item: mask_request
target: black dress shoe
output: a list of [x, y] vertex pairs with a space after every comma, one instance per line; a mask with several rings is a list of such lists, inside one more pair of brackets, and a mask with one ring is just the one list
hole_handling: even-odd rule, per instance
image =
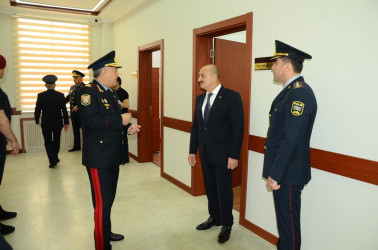
[[3, 210], [3, 209], [0, 205], [0, 220], [5, 220], [13, 218], [17, 216], [17, 213], [15, 212], [10, 212]]
[[51, 163], [49, 166], [49, 168], [55, 168], [56, 165], [57, 167], [57, 163]]
[[15, 231], [15, 227], [7, 225], [5, 225], [1, 223], [0, 224], [0, 231], [2, 235], [6, 235], [11, 233]]
[[113, 241], [119, 241], [124, 239], [124, 236], [120, 234], [111, 233], [111, 235], [110, 240]]
[[227, 241], [228, 240], [229, 240], [231, 232], [232, 227], [230, 226], [222, 226], [221, 230], [218, 236], [218, 241], [219, 243], [223, 243]]
[[72, 152], [82, 150], [79, 148], [73, 148], [69, 150], [68, 151], [68, 152]]
[[57, 160], [57, 163], [61, 162], [60, 161], [59, 157]]
[[208, 220], [202, 223], [195, 228], [198, 230], [205, 230], [209, 229], [213, 226], [219, 226], [222, 224], [219, 221], [213, 218], [209, 217]]

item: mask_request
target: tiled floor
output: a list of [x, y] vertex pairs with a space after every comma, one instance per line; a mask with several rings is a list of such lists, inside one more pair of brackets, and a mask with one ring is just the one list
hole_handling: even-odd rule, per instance
[[[18, 211], [18, 217], [1, 223], [15, 226], [17, 231], [5, 237], [15, 250], [89, 250], [94, 249], [93, 233], [93, 211], [90, 194], [89, 180], [85, 169], [81, 164], [81, 152], [68, 153], [62, 150], [60, 157], [61, 161], [56, 169], [49, 169], [46, 153], [30, 153], [13, 156], [8, 156], [6, 164], [3, 182], [0, 188], [0, 203], [7, 211]], [[230, 240], [221, 246], [217, 241], [217, 236], [221, 227], [214, 227], [207, 231], [196, 231], [195, 227], [208, 217], [206, 196], [194, 197], [159, 176], [161, 170], [151, 163], [140, 164], [131, 159], [131, 163], [121, 167], [117, 195], [112, 211], [112, 232], [125, 234], [125, 240], [112, 243], [114, 250], [134, 249], [189, 250], [233, 249], [237, 250], [248, 249], [275, 249], [274, 246], [242, 227], [238, 225], [238, 212], [234, 210], [235, 222]]]

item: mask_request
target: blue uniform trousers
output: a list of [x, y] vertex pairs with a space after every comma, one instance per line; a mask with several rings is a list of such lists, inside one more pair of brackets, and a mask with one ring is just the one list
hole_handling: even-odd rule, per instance
[[301, 193], [305, 185], [281, 185], [280, 189], [273, 191], [277, 221], [278, 230], [279, 234], [279, 239], [277, 245], [277, 250], [299, 250], [301, 245], [300, 215], [301, 203]]

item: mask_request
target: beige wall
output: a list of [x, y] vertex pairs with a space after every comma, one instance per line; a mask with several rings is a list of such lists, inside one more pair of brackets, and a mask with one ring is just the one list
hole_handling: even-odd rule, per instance
[[[7, 93], [12, 107], [16, 107], [16, 92], [14, 87], [15, 75], [13, 64], [13, 51], [14, 49], [12, 41], [12, 37], [11, 14], [4, 12], [0, 8], [0, 28], [1, 40], [0, 53], [6, 57], [7, 65], [4, 78], [0, 80], [0, 87]], [[113, 25], [110, 23], [93, 23], [92, 26], [93, 52], [93, 58], [96, 59], [113, 49]], [[32, 111], [18, 116], [12, 116], [12, 128], [21, 145], [20, 118], [25, 118], [34, 117]], [[59, 16], [48, 14], [42, 16], [46, 18], [58, 18], [67, 19], [66, 15]], [[86, 17], [77, 20], [79, 21], [88, 23], [92, 23], [91, 19]], [[32, 13], [20, 11], [16, 14], [34, 15]]]
[[[375, 30], [378, 22], [378, 4], [377, 0], [353, 1], [301, 1], [297, 0], [279, 1], [236, 0], [230, 1], [209, 0], [205, 1], [195, 0], [190, 1], [160, 0], [153, 2], [144, 9], [120, 19], [114, 23], [114, 44], [119, 62], [125, 66], [121, 72], [121, 76], [126, 76], [132, 109], [137, 109], [137, 79], [131, 79], [130, 73], [137, 70], [137, 47], [164, 38], [164, 116], [191, 121], [192, 107], [192, 75], [193, 29], [250, 12], [254, 12], [253, 37], [253, 58], [273, 55], [275, 39], [291, 44], [311, 54], [314, 59], [305, 62], [303, 74], [306, 80], [315, 91], [319, 108], [312, 139], [312, 147], [371, 160], [378, 161], [376, 142], [378, 138], [378, 119], [376, 115], [378, 108], [378, 87], [375, 70], [376, 66], [378, 34]], [[378, 244], [378, 239], [375, 235], [378, 229], [378, 217], [375, 210], [378, 205], [378, 190], [377, 186], [313, 169], [313, 179], [303, 192], [302, 221], [303, 249], [374, 249]], [[247, 208], [246, 219], [277, 236], [272, 195], [265, 189], [265, 182], [261, 179], [263, 154], [249, 152], [249, 161]], [[269, 120], [267, 116], [272, 101], [282, 88], [273, 84], [271, 71], [252, 71], [250, 134], [265, 137]], [[190, 168], [186, 158], [188, 151], [188, 134], [165, 128], [164, 139], [165, 146], [164, 161], [165, 172], [184, 183], [190, 183]], [[170, 149], [174, 146], [174, 152]]]

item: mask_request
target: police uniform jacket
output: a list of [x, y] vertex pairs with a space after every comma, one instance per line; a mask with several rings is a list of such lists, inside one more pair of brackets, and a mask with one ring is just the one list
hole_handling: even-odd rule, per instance
[[239, 159], [240, 150], [242, 142], [244, 129], [244, 118], [242, 101], [239, 93], [222, 86], [219, 91], [211, 107], [207, 123], [205, 125], [202, 110], [202, 106], [207, 93], [197, 96], [191, 132], [189, 154], [196, 154], [198, 147], [200, 151], [200, 156], [202, 160], [205, 146], [208, 154], [213, 163], [218, 164], [223, 163], [228, 160], [228, 157], [235, 159]]
[[39, 120], [42, 111], [42, 123], [41, 127], [46, 129], [63, 128], [63, 121], [64, 119], [64, 124], [68, 125], [69, 123], [68, 119], [68, 115], [65, 102], [64, 94], [54, 90], [55, 89], [48, 89], [48, 90], [38, 94], [34, 115], [36, 124], [39, 124]]
[[87, 167], [92, 168], [108, 168], [120, 165], [123, 157], [122, 152], [123, 128], [122, 123], [121, 110], [116, 92], [111, 89], [106, 90], [94, 79], [92, 84], [87, 84], [81, 89], [80, 96], [79, 112], [82, 119], [83, 139], [83, 149], [82, 164]]
[[267, 137], [265, 144], [265, 149], [263, 173], [263, 177], [267, 179], [269, 176], [280, 184], [287, 185], [303, 185], [309, 182], [311, 178], [310, 161], [310, 139], [317, 110], [317, 104], [315, 96], [310, 86], [305, 83], [303, 77], [299, 77], [292, 82], [280, 92], [273, 102], [269, 114], [269, 127]]
[[72, 108], [75, 106], [79, 106], [80, 102], [80, 98], [78, 97], [81, 89], [82, 88], [86, 85], [83, 83], [82, 83], [78, 85], [74, 85], [70, 87], [70, 89], [69, 93], [66, 97], [66, 102], [70, 102], [70, 109], [72, 112]]

